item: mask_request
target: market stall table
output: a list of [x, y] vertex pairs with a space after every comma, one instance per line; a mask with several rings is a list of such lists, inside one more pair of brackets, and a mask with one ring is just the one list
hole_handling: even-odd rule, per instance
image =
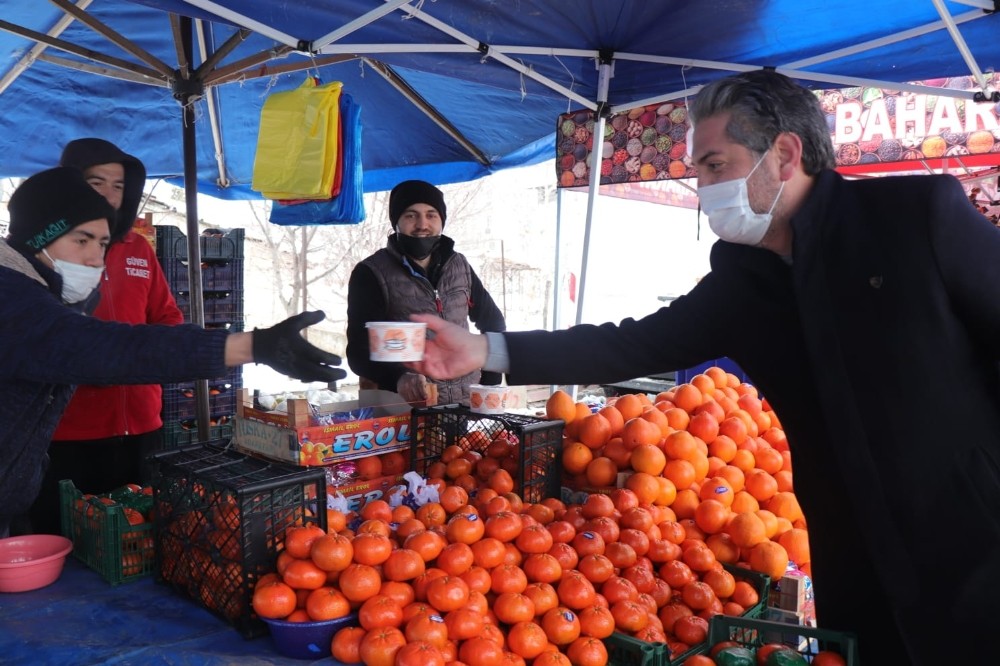
[[279, 655], [269, 635], [247, 641], [232, 627], [200, 606], [149, 578], [114, 586], [109, 585], [96, 573], [70, 556], [59, 580], [50, 586], [30, 592], [0, 595], [0, 661], [4, 664], [44, 665], [122, 664], [208, 666], [238, 663], [247, 666], [283, 664], [338, 664], [331, 658], [312, 661], [292, 659]]

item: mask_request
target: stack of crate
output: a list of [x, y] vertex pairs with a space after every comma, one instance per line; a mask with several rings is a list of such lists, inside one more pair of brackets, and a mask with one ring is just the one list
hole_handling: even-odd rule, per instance
[[[234, 229], [220, 235], [200, 236], [201, 272], [204, 306], [205, 328], [223, 328], [235, 332], [242, 331], [244, 326], [244, 230]], [[156, 252], [171, 291], [187, 322], [191, 321], [191, 294], [189, 281], [187, 236], [174, 226], [156, 226]], [[171, 449], [198, 441], [196, 414], [195, 381], [163, 385], [163, 407], [161, 415], [164, 423], [164, 448]], [[224, 376], [209, 380], [210, 439], [229, 439], [232, 435], [232, 420], [236, 410], [237, 397], [242, 385], [242, 370], [237, 366]]]

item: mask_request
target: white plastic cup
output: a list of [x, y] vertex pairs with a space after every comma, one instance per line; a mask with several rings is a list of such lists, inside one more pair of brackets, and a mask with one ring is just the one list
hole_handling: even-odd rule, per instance
[[370, 359], [374, 361], [387, 362], [395, 362], [418, 361], [423, 359], [426, 334], [426, 324], [414, 322], [366, 322], [369, 339]]
[[474, 413], [487, 414], [501, 414], [505, 412], [507, 405], [507, 401], [509, 390], [508, 386], [498, 386], [490, 385], [472, 384], [470, 387], [470, 408]]

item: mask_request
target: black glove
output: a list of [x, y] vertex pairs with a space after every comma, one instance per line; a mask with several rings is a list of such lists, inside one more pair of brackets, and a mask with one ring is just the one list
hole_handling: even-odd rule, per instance
[[329, 366], [341, 364], [342, 359], [338, 355], [327, 352], [309, 343], [300, 334], [300, 330], [324, 320], [325, 314], [321, 311], [307, 311], [289, 318], [269, 328], [263, 329], [254, 329], [252, 336], [252, 351], [255, 363], [263, 363], [293, 378], [308, 382], [318, 381], [327, 382], [337, 381], [346, 377], [346, 371]]

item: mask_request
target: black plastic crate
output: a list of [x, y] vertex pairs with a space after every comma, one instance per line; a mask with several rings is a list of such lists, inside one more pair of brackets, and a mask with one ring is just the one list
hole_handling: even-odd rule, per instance
[[493, 439], [506, 433], [508, 439], [515, 447], [519, 461], [517, 473], [512, 473], [515, 486], [514, 491], [521, 495], [525, 502], [536, 503], [546, 498], [558, 498], [560, 494], [560, 454], [564, 423], [562, 420], [548, 420], [517, 414], [486, 415], [473, 412], [468, 408], [457, 404], [412, 409], [411, 469], [425, 476], [431, 464], [440, 460], [442, 454], [448, 446], [457, 444], [465, 449], [484, 453]]
[[[232, 291], [230, 292], [206, 292], [202, 294], [204, 318], [206, 323], [217, 323], [239, 322], [241, 327], [244, 316], [243, 291]], [[191, 322], [191, 294], [187, 292], [179, 292], [174, 294], [178, 306], [187, 322]]]
[[150, 461], [153, 474], [154, 502], [157, 543], [155, 568], [157, 579], [199, 603], [231, 624], [247, 639], [267, 633], [266, 625], [252, 611], [252, 593], [261, 577], [275, 570], [278, 552], [287, 527], [311, 522], [326, 530], [326, 511], [312, 513], [310, 497], [326, 497], [325, 473], [322, 468], [304, 468], [252, 458], [212, 441], [154, 455]]
[[[221, 393], [232, 389], [236, 394], [243, 385], [243, 379], [242, 366], [238, 366], [230, 369], [225, 375], [207, 380], [210, 390], [214, 389]], [[175, 388], [181, 391], [189, 397], [194, 395], [195, 386], [199, 381], [189, 381], [167, 384], [163, 384], [164, 392], [169, 388]]]
[[[200, 253], [202, 261], [244, 259], [244, 229], [233, 229], [220, 236], [199, 236]], [[159, 259], [179, 259], [186, 260], [188, 256], [187, 237], [178, 227], [163, 225], [156, 225], [156, 254]]]
[[[170, 451], [199, 442], [197, 425], [190, 420], [180, 421], [164, 421], [161, 451]], [[232, 418], [228, 418], [225, 422], [220, 425], [216, 419], [216, 425], [209, 425], [209, 440], [231, 441], [233, 433]]]
[[[176, 385], [163, 387], [163, 405], [160, 417], [165, 421], [185, 421], [196, 417], [197, 401], [194, 388], [190, 386], [181, 386]], [[236, 414], [237, 393], [242, 386], [229, 384], [216, 384], [210, 382], [208, 399], [209, 405], [209, 414]]]
[[[203, 261], [201, 266], [202, 291], [242, 291], [244, 286], [243, 275], [244, 264], [242, 259], [220, 261]], [[172, 292], [185, 292], [190, 290], [188, 263], [185, 259], [173, 258], [162, 258], [160, 262], [167, 282]]]

